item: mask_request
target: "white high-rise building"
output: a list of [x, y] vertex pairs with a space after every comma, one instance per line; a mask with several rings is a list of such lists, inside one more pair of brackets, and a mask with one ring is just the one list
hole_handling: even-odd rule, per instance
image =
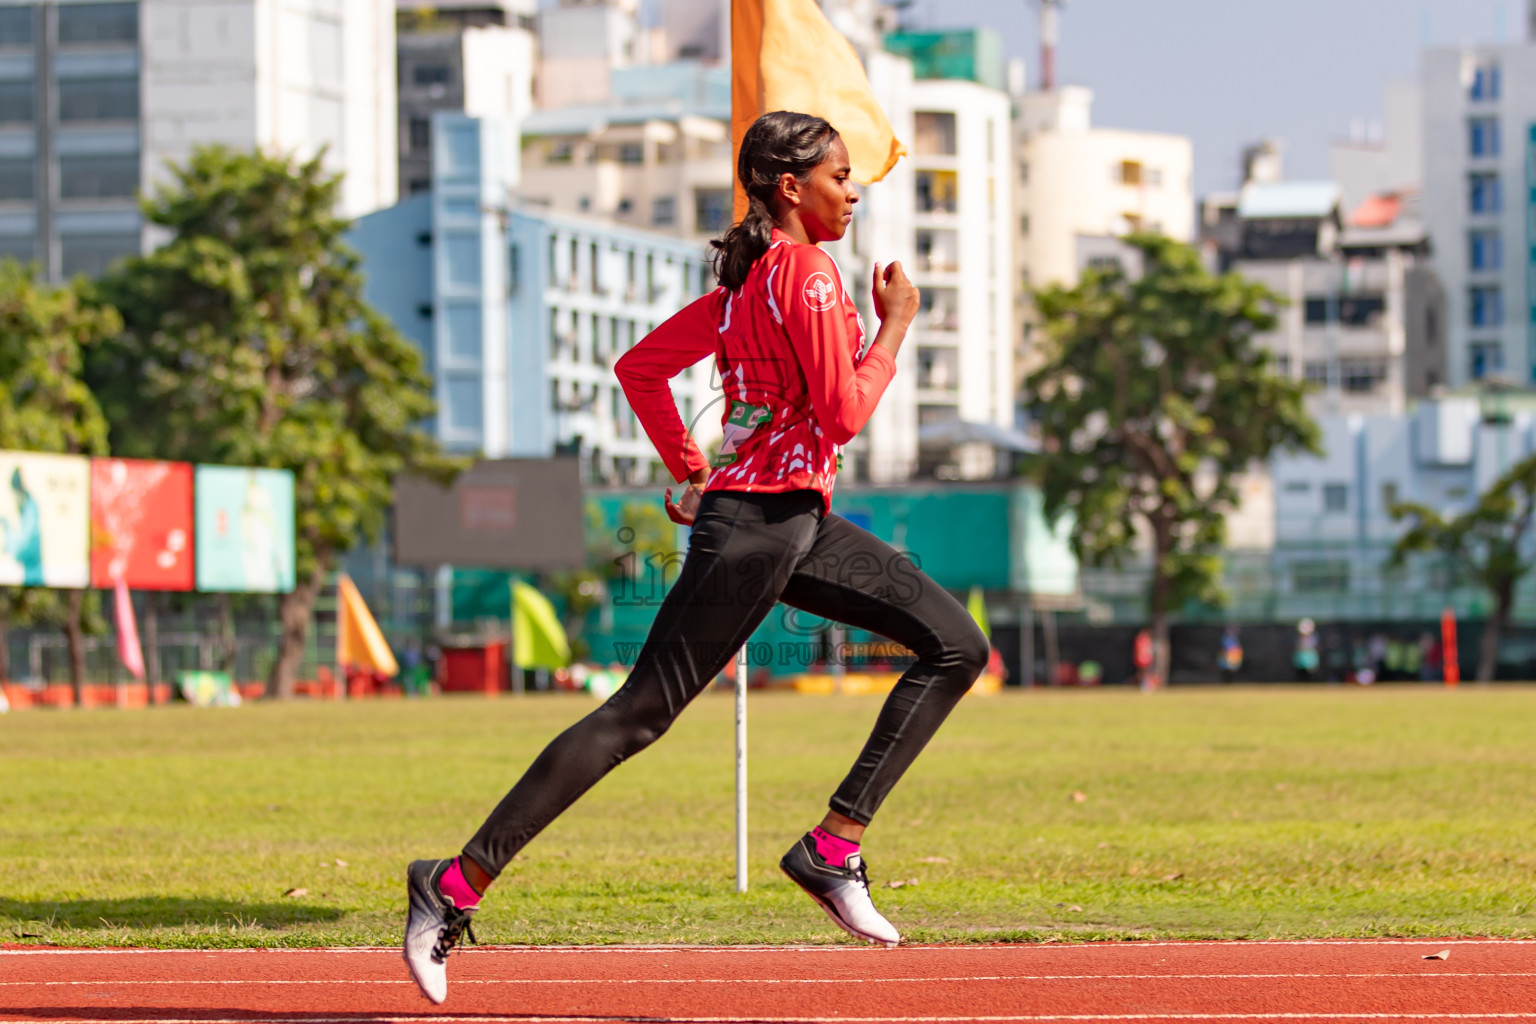
[[[919, 441], [938, 440], [944, 424], [986, 425], [1010, 429], [1014, 422], [1012, 319], [1012, 211], [1009, 97], [1004, 92], [968, 80], [921, 79], [913, 87], [914, 128], [909, 147], [914, 176], [915, 244], [914, 281], [922, 290], [922, 306], [909, 344], [916, 344]], [[964, 436], [952, 429], [948, 443], [956, 458], [947, 471], [965, 477], [990, 476], [996, 467], [991, 447], [975, 441], [953, 445]]]
[[536, 67], [536, 0], [439, 0], [430, 7], [422, 7], [419, 0], [396, 0], [400, 11], [397, 21], [400, 192], [407, 195], [428, 190], [431, 178], [431, 116], [438, 110], [464, 113], [474, 117], [525, 119], [533, 107], [533, 84]]
[[1100, 239], [1143, 230], [1157, 232], [1182, 241], [1194, 241], [1195, 205], [1192, 193], [1192, 144], [1186, 136], [1095, 127], [1091, 123], [1092, 91], [1070, 86], [1050, 92], [1036, 92], [1017, 97], [1016, 135], [1018, 156], [1014, 181], [1017, 282], [1023, 291], [1055, 283], [1070, 284], [1076, 280], [1082, 239]]
[[308, 159], [323, 150], [326, 169], [345, 175], [341, 211], [353, 216], [394, 203], [397, 195], [394, 10], [377, 0], [143, 0], [119, 2], [0, 0], [0, 255], [38, 261], [48, 279], [98, 274], [112, 261], [152, 243], [138, 209], [138, 195], [166, 177], [166, 162], [183, 162], [197, 144], [220, 143], [238, 149], [260, 148]]
[[1482, 378], [1504, 378], [1529, 387], [1536, 377], [1536, 283], [1532, 279], [1531, 245], [1536, 244], [1536, 217], [1531, 158], [1536, 122], [1536, 42], [1507, 45], [1431, 49], [1422, 54], [1421, 83], [1424, 108], [1424, 219], [1432, 240], [1435, 266], [1446, 291], [1449, 383], [1454, 386]]
[[611, 74], [614, 69], [651, 62], [652, 36], [640, 27], [637, 0], [562, 0], [558, 5], [544, 9], [539, 16], [540, 67], [536, 96], [541, 107], [556, 108], [582, 104], [603, 104], [611, 99]]

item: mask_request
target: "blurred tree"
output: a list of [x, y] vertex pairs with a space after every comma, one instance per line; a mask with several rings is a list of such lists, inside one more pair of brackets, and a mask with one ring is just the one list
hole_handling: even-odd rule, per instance
[[[97, 402], [82, 378], [82, 354], [91, 351], [121, 326], [114, 312], [83, 304], [75, 286], [52, 287], [35, 282], [32, 269], [8, 260], [0, 262], [0, 448], [41, 452], [104, 455], [108, 452], [108, 427]], [[48, 592], [5, 588], [0, 600], [0, 679], [8, 676], [6, 633], [9, 622], [61, 621], [67, 638], [71, 680], [79, 705], [84, 676], [82, 611], [87, 591], [70, 589], [61, 596]]]
[[1418, 503], [1399, 503], [1390, 510], [1394, 519], [1411, 521], [1408, 531], [1394, 545], [1393, 562], [1400, 565], [1413, 553], [1438, 553], [1490, 591], [1494, 599], [1494, 610], [1484, 625], [1477, 674], [1478, 682], [1493, 681], [1497, 668], [1500, 637], [1509, 621], [1517, 585], [1536, 565], [1527, 542], [1536, 508], [1536, 455], [1514, 465], [1484, 492], [1473, 507], [1449, 519], [1438, 511]]
[[1224, 601], [1219, 585], [1227, 514], [1238, 504], [1237, 476], [1278, 450], [1318, 451], [1318, 430], [1302, 404], [1306, 387], [1274, 372], [1272, 355], [1254, 343], [1254, 336], [1276, 327], [1277, 295], [1235, 274], [1212, 275], [1195, 248], [1158, 235], [1135, 234], [1125, 240], [1142, 266], [1136, 278], [1118, 266], [1086, 269], [1075, 287], [1051, 286], [1034, 295], [1045, 333], [1041, 364], [1026, 380], [1031, 412], [1045, 447], [1035, 466], [1049, 519], [1072, 513], [1071, 541], [1077, 556], [1087, 564], [1121, 566], [1141, 534], [1152, 550], [1152, 572], [1148, 595], [1157, 676], [1166, 682], [1169, 668], [1168, 614], [1187, 600]]
[[119, 454], [292, 470], [296, 477], [297, 587], [280, 598], [281, 646], [269, 678], [269, 694], [290, 697], [319, 592], [339, 553], [379, 534], [392, 504], [395, 475], [410, 470], [448, 483], [464, 464], [447, 456], [419, 424], [435, 412], [431, 382], [419, 352], [363, 300], [359, 257], [343, 240], [350, 223], [336, 214], [341, 178], [324, 173], [320, 156], [302, 164], [285, 157], [213, 146], [198, 149], [143, 206], [144, 216], [169, 237], [153, 254], [128, 260], [97, 283], [96, 299], [121, 311], [124, 330], [93, 353], [87, 374], [110, 424], [112, 441]]

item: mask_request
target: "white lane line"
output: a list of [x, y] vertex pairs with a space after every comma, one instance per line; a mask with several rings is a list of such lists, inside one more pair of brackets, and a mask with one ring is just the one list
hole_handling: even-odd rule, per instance
[[[1138, 949], [1146, 948], [1351, 946], [1384, 947], [1487, 946], [1496, 947], [1536, 945], [1536, 939], [1441, 939], [1413, 940], [1328, 939], [1316, 940], [1124, 940], [1071, 943], [1064, 942], [948, 944], [915, 944], [898, 947], [906, 951], [940, 949], [953, 952], [1006, 950], [1011, 951]], [[584, 954], [689, 954], [828, 953], [890, 955], [888, 950], [852, 945], [752, 945], [722, 946], [613, 944], [598, 946], [563, 945], [559, 946], [490, 945], [456, 949], [454, 954], [470, 956], [505, 953]], [[253, 947], [196, 949], [174, 948], [45, 948], [0, 950], [0, 956], [89, 955], [142, 955], [315, 954], [346, 955], [364, 953], [399, 953], [399, 946], [364, 946], [356, 947]]]
[[[233, 1018], [154, 1018], [156, 1024], [362, 1024], [417, 1024], [422, 1021], [437, 1024], [565, 1024], [569, 1022], [618, 1021], [644, 1021], [648, 1024], [961, 1024], [965, 1022], [1125, 1022], [1148, 1021], [1313, 1021], [1412, 1020], [1435, 1021], [1536, 1020], [1536, 1012], [1492, 1013], [1415, 1013], [1411, 1012], [1317, 1013], [1267, 1013], [1060, 1014], [1023, 1015], [905, 1016], [782, 1016], [725, 1017], [721, 1016], [664, 1017], [647, 1015], [475, 1016], [361, 1014], [330, 1017], [304, 1016], [256, 1016]], [[0, 1024], [125, 1024], [134, 1018], [35, 1018], [0, 1019]]]
[[[827, 985], [952, 983], [1024, 981], [1217, 980], [1342, 979], [1533, 978], [1536, 972], [1319, 972], [1060, 975], [1019, 974], [972, 976], [921, 976], [915, 977], [787, 979], [778, 978], [530, 979], [454, 979], [453, 985], [504, 985], [508, 986], [565, 985], [683, 985], [706, 984], [731, 985]], [[246, 979], [120, 980], [0, 981], [0, 987], [141, 986], [310, 986], [317, 985], [350, 986], [388, 985], [409, 986], [416, 984], [408, 979]]]

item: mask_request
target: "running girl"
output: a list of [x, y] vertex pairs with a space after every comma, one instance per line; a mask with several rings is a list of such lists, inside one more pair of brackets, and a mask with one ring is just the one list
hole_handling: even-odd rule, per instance
[[[680, 311], [622, 357], [615, 369], [635, 413], [675, 479], [688, 482], [676, 502], [668, 488], [664, 505], [675, 522], [692, 525], [689, 548], [677, 582], [668, 593], [626, 683], [606, 703], [551, 742], [455, 859], [414, 861], [408, 868], [409, 908], [403, 954], [425, 996], [437, 1004], [446, 998], [446, 961], [487, 889], [517, 852], [606, 773], [656, 740], [723, 668], [778, 602], [892, 638], [918, 655], [887, 698], [870, 736], [819, 824], [792, 846], [779, 865], [843, 930], [866, 941], [895, 946], [900, 934], [872, 905], [859, 841], [882, 801], [988, 662], [989, 643], [960, 604], [896, 550], [828, 510], [840, 449], [866, 423], [895, 370], [895, 357], [919, 305], [919, 293], [896, 264], [874, 270], [873, 307], [881, 326], [867, 350], [862, 323], [833, 260], [817, 246], [844, 237], [857, 199], [845, 146], [832, 126], [816, 116], [780, 111], [759, 117], [743, 138], [736, 171], [751, 203], [744, 220], [713, 245], [720, 287]], [[712, 353], [722, 379], [725, 442], [712, 467], [691, 439], [676, 411], [667, 380]]]

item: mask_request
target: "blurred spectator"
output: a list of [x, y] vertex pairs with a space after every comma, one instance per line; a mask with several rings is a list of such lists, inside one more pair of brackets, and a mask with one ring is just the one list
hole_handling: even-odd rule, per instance
[[1348, 680], [1361, 685], [1371, 685], [1376, 679], [1375, 664], [1371, 644], [1363, 635], [1357, 634], [1353, 638], [1351, 646], [1351, 658], [1352, 672]]
[[1154, 646], [1150, 630], [1142, 629], [1136, 634], [1133, 645], [1133, 662], [1137, 684], [1144, 693], [1156, 688], [1157, 681], [1152, 670], [1154, 659]]
[[1319, 668], [1318, 642], [1313, 621], [1309, 618], [1304, 618], [1297, 624], [1297, 633], [1293, 663], [1298, 681], [1307, 682], [1312, 681]]
[[1421, 676], [1424, 681], [1435, 681], [1442, 678], [1444, 651], [1442, 639], [1428, 632], [1421, 634], [1420, 645], [1425, 652]]
[[1401, 641], [1402, 655], [1402, 678], [1406, 680], [1418, 680], [1421, 676], [1423, 657], [1422, 638], [1415, 640], [1406, 640]]
[[1234, 624], [1226, 626], [1221, 639], [1221, 646], [1218, 656], [1218, 665], [1221, 681], [1227, 684], [1233, 683], [1243, 664], [1243, 651], [1240, 641], [1238, 627]]
[[1386, 646], [1383, 667], [1379, 677], [1381, 681], [1396, 681], [1404, 677], [1406, 644], [1401, 637], [1394, 635], [1386, 639]]
[[1371, 635], [1368, 642], [1368, 667], [1371, 671], [1371, 682], [1379, 680], [1384, 677], [1388, 647], [1388, 642], [1385, 636], [1379, 631]]

